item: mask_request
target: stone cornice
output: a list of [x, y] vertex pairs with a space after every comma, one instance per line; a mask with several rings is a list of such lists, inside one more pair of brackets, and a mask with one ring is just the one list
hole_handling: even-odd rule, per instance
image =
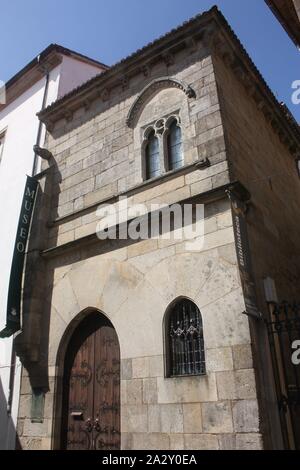
[[265, 0], [265, 1], [279, 21], [290, 37], [298, 48], [300, 48], [300, 26], [299, 21], [300, 19], [297, 14], [296, 7], [294, 0], [287, 0], [283, 2], [276, 0]]
[[289, 151], [295, 158], [300, 156], [300, 127], [287, 107], [284, 103], [279, 103], [253, 62], [232, 30], [226, 21], [223, 17], [219, 17], [218, 21], [220, 24], [215, 33], [211, 39], [211, 50], [213, 56], [218, 55], [233, 72], [243, 85], [250, 98], [254, 100], [257, 106], [263, 113], [266, 119], [271, 125], [274, 131], [279, 137], [281, 142], [287, 147]]
[[[92, 233], [92, 234], [79, 238], [73, 241], [44, 250], [40, 254], [43, 258], [47, 259], [51, 259], [76, 249], [82, 248], [86, 246], [92, 245], [96, 243], [101, 244], [109, 243], [111, 240], [99, 240], [96, 233]], [[236, 181], [219, 187], [194, 196], [184, 200], [177, 202], [183, 204], [210, 203], [227, 197], [227, 191], [229, 190], [233, 191], [236, 186], [241, 187], [243, 186], [238, 182]], [[118, 240], [119, 243], [126, 243], [128, 240]], [[128, 219], [128, 224], [130, 221]]]
[[[121, 86], [125, 90], [130, 84], [131, 78], [142, 73], [147, 77], [153, 65], [161, 60], [169, 64], [180, 50], [195, 52], [200, 44], [207, 48], [207, 54], [219, 55], [226, 64], [230, 66], [247, 91], [270, 123], [282, 142], [286, 145], [293, 156], [298, 157], [300, 149], [300, 133], [298, 125], [289, 112], [277, 100], [233, 31], [222, 14], [215, 8], [198, 16], [133, 54], [64, 97], [38, 114], [40, 119], [47, 127], [50, 133], [56, 121], [63, 119], [71, 120], [75, 111], [82, 106], [89, 107], [94, 100], [100, 97], [104, 101], [108, 100], [113, 89]], [[140, 95], [135, 104], [138, 108]], [[129, 125], [131, 120], [129, 115]]]
[[[91, 212], [96, 209], [102, 204], [113, 204], [124, 197], [129, 198], [143, 191], [154, 187], [165, 182], [181, 176], [186, 175], [197, 169], [201, 169], [202, 170], [210, 166], [209, 159], [199, 160], [195, 162], [177, 169], [169, 171], [153, 179], [145, 181], [137, 185], [132, 187], [127, 190], [97, 201], [97, 202], [76, 211], [73, 211], [69, 214], [55, 219], [48, 223], [48, 226], [51, 227], [62, 224]], [[48, 175], [51, 170], [51, 167], [48, 168], [35, 176], [39, 180]]]
[[139, 74], [143, 74], [146, 78], [149, 77], [152, 67], [159, 62], [163, 62], [168, 66], [174, 63], [175, 55], [181, 50], [196, 50], [201, 40], [205, 45], [211, 32], [211, 24], [214, 14], [219, 11], [215, 7], [209, 11], [197, 16], [192, 20], [183, 24], [182, 26], [168, 33], [163, 37], [144, 47], [99, 75], [98, 75], [49, 106], [38, 114], [39, 119], [44, 123], [50, 133], [56, 121], [66, 118], [66, 112], [69, 116], [86, 103], [90, 103], [100, 97], [104, 102], [108, 99], [113, 89], [122, 87], [123, 90], [128, 87], [132, 78]]

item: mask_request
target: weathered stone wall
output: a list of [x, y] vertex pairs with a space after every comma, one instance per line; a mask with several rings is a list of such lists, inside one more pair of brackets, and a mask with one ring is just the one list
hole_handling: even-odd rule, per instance
[[[268, 121], [262, 112], [230, 67], [225, 66], [223, 61], [216, 57], [214, 61], [221, 105], [222, 121], [224, 125], [228, 161], [231, 178], [239, 180], [251, 194], [251, 203], [246, 217], [247, 221], [251, 255], [259, 309], [268, 319], [268, 311], [265, 298], [263, 280], [268, 277], [274, 278], [279, 300], [296, 301], [299, 297], [300, 265], [299, 253], [300, 237], [294, 222], [299, 219], [300, 213], [298, 201], [300, 197], [300, 183], [294, 159], [271, 125], [272, 115]], [[268, 447], [277, 448], [281, 446], [276, 397], [272, 391], [274, 390], [271, 362], [265, 323], [253, 321], [251, 325], [252, 337], [256, 359], [256, 371], [260, 390], [261, 406], [265, 411], [262, 423]]]
[[[43, 249], [60, 247], [60, 251], [44, 256], [44, 290], [40, 300], [43, 317], [40, 359], [40, 369], [35, 367], [35, 374], [46, 373], [49, 387], [46, 397], [44, 423], [32, 423], [30, 417], [30, 378], [24, 368], [19, 419], [20, 440], [24, 448], [48, 448], [57, 445], [58, 433], [56, 423], [60, 417], [59, 405], [61, 394], [58, 384], [61, 377], [63, 359], [59, 353], [64, 334], [72, 322], [80, 313], [93, 308], [105, 313], [114, 325], [120, 341], [122, 368], [121, 387], [122, 449], [135, 449], [227, 449], [262, 448], [256, 387], [254, 374], [248, 318], [241, 313], [245, 310], [236, 259], [230, 203], [224, 193], [208, 203], [205, 209], [205, 236], [203, 250], [196, 252], [187, 250], [185, 241], [151, 240], [135, 242], [98, 242], [87, 246], [85, 237], [95, 234], [97, 221], [96, 207], [105, 200], [117, 204], [120, 192], [127, 192], [131, 203], [174, 203], [221, 187], [230, 182], [214, 72], [210, 58], [200, 51], [176, 58], [174, 65], [159, 64], [151, 73], [151, 79], [139, 76], [129, 84], [129, 88], [115, 90], [106, 101], [99, 100], [75, 113], [72, 122], [60, 121], [48, 138], [48, 146], [54, 156], [56, 164], [47, 176], [52, 186], [51, 227]], [[203, 317], [207, 375], [202, 377], [164, 378], [163, 317], [170, 303], [180, 296], [188, 297], [198, 305]], [[183, 128], [185, 168], [150, 184], [142, 184], [139, 128], [160, 117], [180, 110]], [[129, 129], [126, 124], [126, 116], [137, 94], [154, 78], [168, 74], [186, 82], [196, 91], [196, 98], [188, 98], [180, 89], [161, 90], [147, 102], [134, 129]], [[209, 157], [211, 164], [210, 168], [198, 169], [190, 164]]]
[[[94, 231], [95, 224], [91, 225], [95, 216], [95, 205], [106, 199], [132, 188], [142, 182], [141, 165], [141, 153], [139, 149], [139, 140], [136, 135], [144, 124], [155, 120], [155, 116], [162, 116], [180, 109], [184, 123], [184, 145], [185, 165], [203, 158], [210, 157], [212, 165], [226, 160], [224, 141], [212, 64], [209, 56], [199, 60], [199, 53], [179, 58], [175, 65], [167, 67], [163, 62], [151, 71], [151, 76], [146, 79], [142, 74], [129, 84], [129, 89], [116, 89], [107, 101], [98, 100], [93, 103], [87, 112], [84, 107], [76, 111], [71, 122], [64, 120], [58, 122], [48, 141], [49, 149], [54, 153], [57, 166], [53, 184], [52, 209], [51, 220], [70, 215], [79, 210], [86, 209], [84, 213], [80, 212], [77, 217], [73, 216], [69, 224], [57, 223], [50, 232], [50, 243], [66, 243]], [[143, 112], [135, 129], [130, 129], [126, 124], [126, 118], [130, 108], [136, 97], [147, 84], [159, 77], [168, 74], [187, 83], [196, 91], [196, 98], [189, 99], [180, 89], [161, 90]], [[208, 181], [202, 185], [211, 188], [220, 182]], [[224, 173], [224, 183], [228, 182], [228, 177]], [[194, 185], [192, 193], [199, 189]], [[197, 182], [197, 177], [193, 177], [193, 183]], [[200, 57], [205, 53], [200, 50]], [[201, 118], [201, 125], [197, 124]]]
[[[199, 253], [185, 251], [185, 242], [149, 240], [94, 256], [91, 248], [86, 254], [84, 248], [81, 257], [86, 259], [76, 261], [69, 254], [68, 261], [59, 258], [48, 263], [48, 276], [51, 284], [44, 308], [44, 314], [50, 313], [50, 326], [48, 359], [50, 379], [50, 391], [46, 396], [45, 419], [43, 424], [30, 423], [30, 388], [25, 389], [28, 380], [24, 374], [19, 424], [23, 429], [20, 439], [25, 448], [35, 445], [39, 448], [50, 448], [53, 433], [54, 388], [61, 364], [57, 364], [57, 354], [63, 335], [71, 321], [81, 312], [88, 308], [93, 307], [105, 313], [112, 322], [119, 337], [122, 363], [121, 402], [122, 448], [127, 449], [227, 449], [260, 448], [262, 444], [259, 432], [259, 419], [249, 331], [248, 318], [242, 314], [244, 306], [237, 267], [231, 220], [231, 212], [229, 202], [225, 200], [211, 204], [207, 207], [205, 229], [207, 234], [203, 251]], [[163, 339], [163, 318], [168, 306], [173, 300], [182, 295], [192, 299], [199, 306], [203, 318], [207, 374], [203, 377], [164, 379]]]
[[279, 300], [290, 299], [297, 299], [299, 292], [300, 270], [300, 260], [299, 255], [300, 235], [294, 224], [299, 217], [300, 211], [298, 202], [300, 197], [300, 182], [294, 158], [283, 143], [271, 125], [272, 115], [268, 121], [230, 68], [226, 67], [222, 61], [215, 59], [215, 65], [222, 110], [222, 120], [225, 130], [225, 134], [229, 167], [232, 179], [238, 179], [248, 190], [251, 194], [251, 205], [247, 215], [249, 238], [260, 305], [261, 310], [265, 310], [265, 301], [262, 282], [264, 277], [271, 276], [275, 281]]

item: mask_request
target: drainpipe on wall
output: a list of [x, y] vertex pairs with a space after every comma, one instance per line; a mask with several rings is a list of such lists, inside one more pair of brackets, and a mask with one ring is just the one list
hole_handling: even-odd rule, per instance
[[[43, 65], [40, 64], [40, 56], [38, 56], [38, 64], [39, 64], [42, 71], [44, 72], [46, 81], [45, 82], [44, 92], [42, 104], [41, 111], [45, 109], [47, 100], [49, 87], [50, 77], [50, 73], [48, 69]], [[38, 134], [37, 132], [36, 146], [40, 147], [42, 134], [43, 127], [43, 123], [39, 120]], [[35, 176], [37, 171], [38, 157], [37, 153], [34, 154], [34, 159], [32, 171], [32, 176]]]
[[[11, 414], [12, 406], [14, 390], [15, 376], [17, 355], [16, 357], [15, 343], [13, 338], [11, 361], [10, 366], [9, 389], [9, 393], [7, 407], [7, 412], [10, 417]], [[48, 95], [50, 78], [50, 72], [45, 65], [44, 67], [40, 62], [41, 59], [39, 55], [37, 58], [38, 65], [44, 74], [45, 78], [45, 83], [43, 97], [42, 106], [41, 110], [45, 109]], [[42, 132], [43, 128], [43, 124], [40, 120], [39, 124], [36, 141], [36, 146], [40, 146], [41, 142]], [[37, 172], [38, 159], [38, 155], [35, 151], [32, 171], [33, 178]]]

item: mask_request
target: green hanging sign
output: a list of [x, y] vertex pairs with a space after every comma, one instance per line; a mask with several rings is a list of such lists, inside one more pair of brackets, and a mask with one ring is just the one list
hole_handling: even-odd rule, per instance
[[32, 215], [37, 191], [38, 186], [38, 182], [35, 178], [27, 176], [25, 188], [22, 203], [16, 238], [13, 255], [10, 277], [8, 294], [6, 327], [0, 332], [0, 338], [6, 338], [12, 336], [13, 334], [21, 329], [21, 302], [22, 280], [26, 248]]

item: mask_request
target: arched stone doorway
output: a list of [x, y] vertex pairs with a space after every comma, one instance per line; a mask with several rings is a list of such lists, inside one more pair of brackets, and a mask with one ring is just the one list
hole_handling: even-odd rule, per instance
[[112, 324], [105, 316], [98, 312], [92, 312], [78, 324], [69, 341], [65, 355], [62, 382], [62, 401], [60, 439], [60, 448], [71, 450], [120, 450], [120, 353], [119, 344], [116, 332]]

